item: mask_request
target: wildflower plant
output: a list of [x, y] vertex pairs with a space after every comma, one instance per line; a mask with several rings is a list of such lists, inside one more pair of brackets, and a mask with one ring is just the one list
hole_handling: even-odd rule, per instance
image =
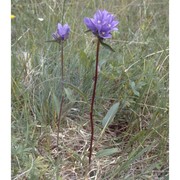
[[84, 17], [84, 22], [86, 26], [89, 29], [86, 31], [90, 32], [89, 31], [93, 33], [97, 38], [98, 39], [97, 41], [96, 58], [95, 75], [94, 80], [94, 84], [92, 97], [91, 101], [90, 116], [91, 134], [90, 144], [89, 155], [89, 164], [91, 163], [92, 151], [93, 142], [94, 136], [94, 128], [93, 115], [94, 103], [95, 99], [96, 89], [98, 74], [98, 68], [99, 54], [100, 44], [109, 49], [112, 51], [114, 51], [109, 45], [103, 42], [105, 40], [103, 39], [108, 39], [112, 37], [112, 35], [111, 33], [118, 30], [117, 26], [119, 22], [119, 21], [116, 20], [114, 15], [105, 10], [99, 10], [94, 14], [93, 18]]
[[[61, 47], [61, 91], [63, 94], [64, 85], [64, 57], [63, 50], [64, 48], [63, 44], [66, 39], [68, 39], [70, 31], [70, 28], [68, 24], [62, 25], [59, 23], [58, 22], [56, 32], [52, 34], [52, 38], [53, 37], [55, 42], [59, 43]], [[58, 146], [59, 136], [60, 124], [62, 112], [63, 103], [64, 99], [64, 97], [62, 94], [61, 99], [61, 101], [59, 113], [58, 120], [58, 127], [57, 144], [57, 148]]]
[[[57, 134], [57, 150], [59, 146], [59, 137], [60, 127], [62, 112], [64, 100], [63, 89], [64, 91], [64, 41], [68, 39], [69, 37], [70, 32], [70, 28], [68, 24], [63, 25], [60, 23], [57, 24], [57, 28], [55, 32], [56, 33], [52, 33], [52, 36], [54, 40], [46, 41], [49, 42], [57, 42], [60, 46], [61, 56], [60, 60], [61, 64], [61, 84], [60, 82], [61, 88], [61, 93], [60, 108], [58, 116], [57, 127], [58, 127]], [[57, 161], [57, 167], [59, 162], [58, 162], [60, 158], [58, 156]], [[58, 169], [57, 172], [56, 177], [58, 177]], [[63, 17], [62, 20], [63, 22]], [[65, 4], [65, 1], [64, 2]]]

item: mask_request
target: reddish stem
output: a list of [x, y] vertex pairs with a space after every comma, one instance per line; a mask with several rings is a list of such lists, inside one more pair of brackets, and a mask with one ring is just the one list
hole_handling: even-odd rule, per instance
[[89, 165], [91, 162], [92, 152], [92, 148], [94, 136], [94, 128], [93, 115], [94, 103], [96, 92], [96, 87], [98, 75], [98, 68], [99, 54], [100, 42], [99, 37], [97, 42], [96, 57], [96, 65], [95, 69], [94, 84], [93, 93], [91, 102], [90, 117], [91, 134], [90, 144], [89, 155]]
[[63, 49], [63, 40], [61, 43], [61, 84], [60, 82], [61, 88], [61, 92], [62, 96], [61, 97], [61, 101], [59, 113], [58, 118], [58, 122], [57, 127], [58, 125], [57, 141], [57, 149], [59, 145], [59, 139], [60, 125], [62, 113], [63, 104], [64, 100], [63, 92], [64, 86], [64, 64], [63, 60], [64, 62]]

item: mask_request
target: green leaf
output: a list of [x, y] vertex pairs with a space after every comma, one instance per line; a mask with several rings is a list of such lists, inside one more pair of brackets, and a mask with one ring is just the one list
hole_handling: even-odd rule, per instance
[[142, 82], [140, 82], [135, 86], [139, 89], [146, 85], [148, 83]]
[[44, 41], [47, 42], [57, 42], [57, 40], [46, 40], [48, 41]]
[[100, 150], [100, 151], [96, 153], [96, 157], [100, 158], [101, 157], [105, 156], [109, 156], [115, 153], [119, 152], [118, 148], [110, 148], [112, 149], [108, 149]]
[[109, 45], [105, 43], [104, 43], [102, 39], [99, 39], [102, 46], [103, 46], [107, 49], [113, 52], [115, 52], [115, 50]]
[[92, 31], [89, 29], [85, 31], [85, 33], [90, 32]]
[[72, 90], [69, 88], [64, 88], [66, 94], [68, 99], [72, 102], [76, 102], [75, 101]]
[[129, 155], [129, 159], [120, 167], [123, 168], [124, 171], [124, 168], [128, 166], [134, 162], [134, 161], [139, 159], [144, 153], [150, 151], [150, 150], [154, 145], [156, 143], [153, 142], [152, 144], [144, 148], [143, 149], [140, 145], [136, 150], [132, 151], [133, 152]]
[[87, 102], [88, 101], [86, 96], [80, 89], [73, 85], [69, 83], [65, 83], [66, 85], [76, 91], [84, 100], [85, 101]]
[[130, 85], [132, 89], [134, 94], [137, 96], [139, 96], [140, 95], [136, 88], [135, 82], [134, 81], [130, 81]]
[[83, 65], [84, 68], [88, 68], [90, 63], [90, 62], [87, 55], [84, 51], [80, 51], [79, 55], [79, 59], [82, 66]]
[[53, 94], [53, 98], [55, 106], [56, 111], [58, 112], [60, 108], [60, 102], [58, 101], [60, 101], [54, 93]]
[[118, 102], [119, 103], [115, 103], [109, 110], [106, 115], [103, 119], [102, 122], [102, 126], [105, 127], [109, 125], [110, 123], [110, 121], [111, 123], [114, 118], [118, 110], [119, 106], [120, 103]]
[[114, 170], [112, 174], [110, 172], [108, 179], [113, 180], [114, 178], [118, 173], [123, 171], [130, 166], [133, 162], [138, 160], [143, 154], [149, 152], [153, 146], [154, 146], [156, 142], [153, 142], [152, 144], [148, 146], [143, 148], [140, 146], [136, 149], [132, 151], [132, 153], [127, 156], [129, 156], [127, 160], [120, 166], [119, 166]]

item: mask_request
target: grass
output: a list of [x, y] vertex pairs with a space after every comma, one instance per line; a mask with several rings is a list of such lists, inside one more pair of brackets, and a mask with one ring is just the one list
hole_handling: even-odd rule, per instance
[[[88, 1], [66, 1], [65, 21], [71, 26], [71, 36], [64, 45], [65, 75], [65, 99], [63, 111], [63, 119], [60, 132], [60, 143], [59, 150], [56, 146], [57, 130], [57, 122], [59, 107], [60, 89], [60, 57], [59, 48], [56, 43], [48, 43], [44, 41], [52, 39], [51, 34], [55, 31], [57, 22], [61, 20], [63, 2], [47, 0], [32, 0], [28, 1], [12, 0], [12, 13], [17, 17], [12, 22], [12, 152], [12, 179], [54, 179], [57, 169], [60, 174], [59, 179], [85, 179], [90, 177], [97, 180], [104, 179], [168, 179], [169, 174], [168, 167], [168, 82], [169, 66], [168, 59], [169, 55], [168, 46], [168, 0], [157, 1], [151, 0], [116, 0], [108, 1], [102, 0], [96, 1], [92, 0]], [[95, 123], [96, 121], [93, 156], [91, 170], [88, 166], [88, 152], [90, 136], [89, 114], [92, 91], [95, 62], [95, 51], [96, 45], [94, 37], [89, 33], [84, 33], [86, 28], [83, 22], [83, 17], [92, 17], [96, 9], [106, 9], [116, 15], [120, 23], [118, 32], [114, 34], [112, 39], [107, 41], [115, 50], [114, 54], [101, 46], [100, 51], [99, 63], [100, 71], [97, 84], [95, 110]], [[113, 105], [119, 101], [119, 108], [113, 120], [107, 128], [103, 129], [102, 120]], [[61, 158], [59, 168], [55, 163], [58, 154]], [[43, 21], [38, 20], [43, 17]]]

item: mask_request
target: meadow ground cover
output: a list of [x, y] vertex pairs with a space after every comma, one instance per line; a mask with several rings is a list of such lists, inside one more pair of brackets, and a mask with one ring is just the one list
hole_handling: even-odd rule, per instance
[[[60, 179], [72, 179], [76, 180], [91, 179], [133, 179], [168, 179], [168, 109], [169, 105], [168, 98], [169, 63], [168, 0], [101, 0], [97, 1], [93, 0], [86, 1], [78, 0], [65, 0], [64, 23], [68, 23], [71, 29], [69, 37], [64, 43], [64, 104], [59, 136], [59, 148], [56, 144], [57, 138], [57, 122], [60, 104], [59, 100], [62, 94], [61, 83], [60, 53], [58, 43], [47, 43], [46, 40], [52, 40], [52, 34], [56, 29], [57, 23], [61, 22], [63, 1], [49, 0], [12, 0], [12, 14], [16, 16], [12, 21], [12, 106], [12, 179], [55, 179], [58, 171]], [[95, 126], [93, 150], [91, 168], [89, 169], [88, 159], [90, 138], [91, 134], [90, 129], [89, 115], [94, 78], [96, 39], [92, 33], [85, 33], [87, 28], [83, 21], [85, 17], [91, 17], [99, 9], [105, 9], [115, 15], [119, 22], [118, 31], [112, 33], [112, 38], [104, 41], [116, 51], [112, 52], [100, 45], [99, 60], [99, 71], [94, 109], [94, 118]], [[59, 165], [55, 164], [58, 156], [60, 157]]]

